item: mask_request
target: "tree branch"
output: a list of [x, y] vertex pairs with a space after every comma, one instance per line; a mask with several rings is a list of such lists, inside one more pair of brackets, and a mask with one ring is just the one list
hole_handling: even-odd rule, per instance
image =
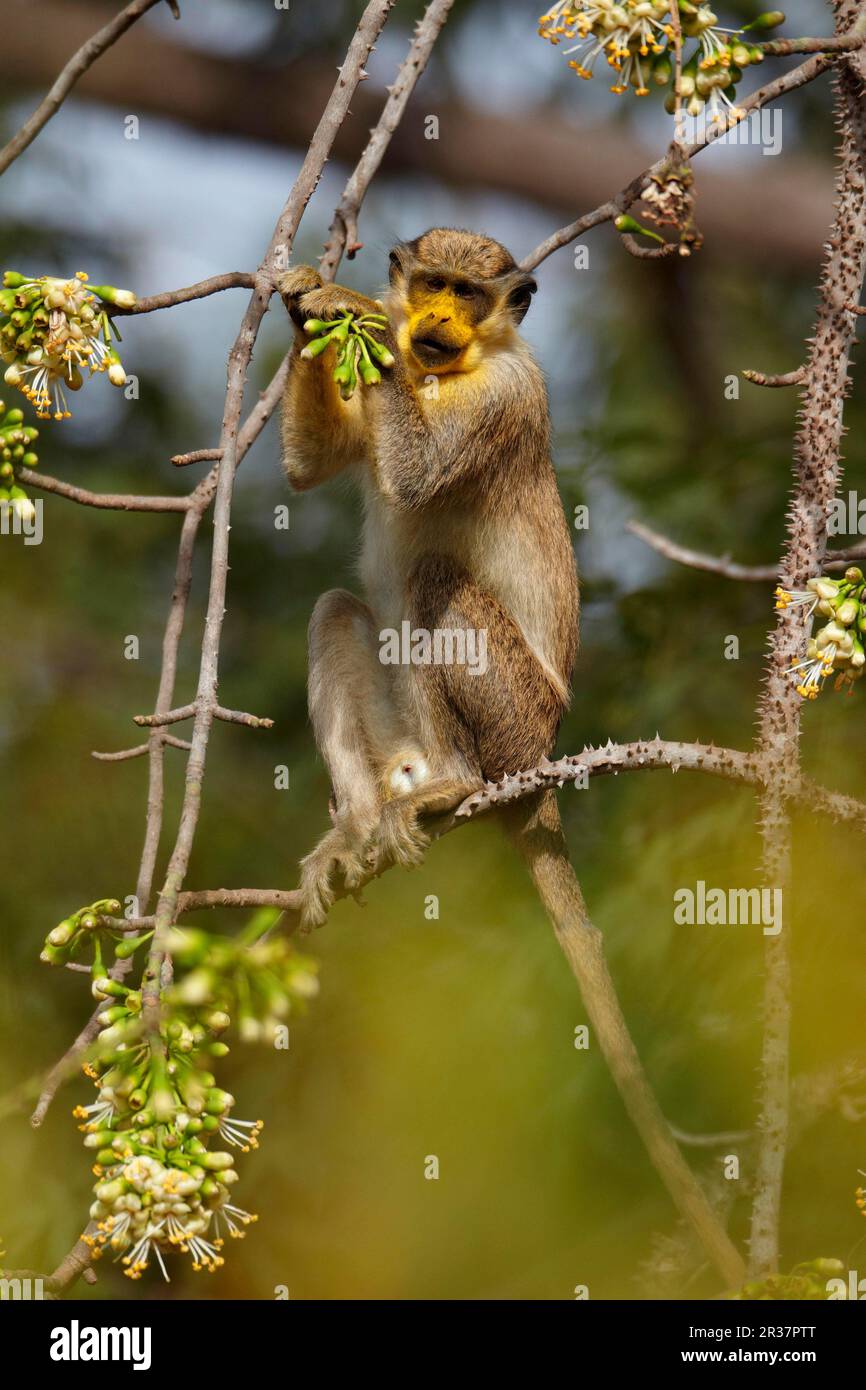
[[167, 291], [139, 299], [133, 307], [126, 309], [116, 306], [112, 308], [112, 315], [135, 316], [190, 302], [233, 288], [253, 289], [254, 277], [246, 272], [230, 272], [215, 276], [187, 287], [172, 291]]
[[29, 486], [47, 492], [58, 495], [81, 505], [110, 510], [145, 512], [164, 512], [183, 513], [190, 508], [190, 496], [152, 496], [125, 494], [104, 494], [96, 493], [22, 466], [16, 470], [18, 478]]
[[63, 69], [45, 97], [24, 125], [0, 152], [0, 175], [4, 172], [33, 141], [57, 111], [76, 83], [101, 55], [117, 41], [140, 17], [157, 4], [160, 0], [133, 0], [118, 15], [95, 34], [76, 52]]
[[[774, 565], [761, 565], [749, 566], [733, 561], [727, 555], [715, 556], [688, 548], [653, 530], [642, 523], [632, 520], [626, 524], [626, 529], [665, 557], [694, 569], [715, 574], [734, 580], [753, 582], [771, 583], [779, 578], [781, 561]], [[822, 571], [843, 571], [853, 562], [866, 556], [866, 540], [843, 550], [830, 550], [822, 566]]]
[[[788, 514], [788, 535], [780, 570], [785, 587], [804, 587], [809, 578], [821, 572], [827, 547], [827, 520], [838, 488], [845, 397], [856, 319], [843, 306], [858, 302], [866, 268], [866, 127], [863, 83], [853, 62], [842, 64], [834, 80], [836, 117], [841, 133], [835, 204], [835, 229], [829, 238], [822, 271], [816, 325], [807, 360], [801, 393], [800, 425], [795, 443], [795, 486]], [[782, 891], [784, 930], [765, 940], [764, 1028], [759, 1101], [758, 1143], [750, 1243], [751, 1273], [762, 1276], [779, 1268], [779, 1220], [789, 1121], [791, 827], [789, 810], [800, 783], [800, 698], [790, 674], [791, 665], [804, 657], [809, 631], [791, 608], [780, 610], [770, 641], [767, 682], [759, 704], [760, 746], [769, 773], [761, 803], [764, 873], [768, 884]], [[843, 0], [836, 6], [836, 29], [841, 35], [866, 18], [857, 0]]]
[[[555, 251], [569, 244], [595, 226], [618, 217], [640, 198], [654, 174], [662, 172], [669, 158], [666, 154], [634, 178], [621, 192], [578, 220], [561, 228], [546, 238], [520, 263], [523, 269], [532, 270]], [[781, 96], [813, 80], [831, 66], [834, 60], [831, 56], [820, 54], [762, 87], [739, 103], [739, 109], [746, 114], [760, 109]], [[683, 158], [689, 160], [734, 128], [740, 121], [731, 119], [726, 123], [715, 126], [700, 140], [685, 149]]]

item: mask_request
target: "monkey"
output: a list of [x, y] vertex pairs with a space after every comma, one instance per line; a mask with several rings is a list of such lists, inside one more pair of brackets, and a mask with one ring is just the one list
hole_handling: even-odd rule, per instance
[[[380, 301], [327, 282], [311, 266], [295, 266], [281, 277], [278, 286], [296, 330], [281, 419], [282, 464], [292, 489], [302, 492], [343, 473], [360, 483], [364, 515], [359, 571], [363, 597], [340, 588], [323, 594], [315, 604], [309, 627], [308, 703], [314, 735], [330, 776], [332, 827], [301, 864], [302, 921], [307, 927], [325, 921], [338, 876], [350, 892], [386, 863], [418, 864], [429, 843], [422, 817], [450, 809], [487, 782], [536, 765], [551, 752], [567, 705], [578, 640], [579, 596], [574, 554], [551, 459], [549, 412], [544, 377], [519, 329], [538, 285], [499, 242], [480, 234], [438, 226], [390, 250], [388, 290]], [[301, 356], [306, 318], [331, 320], [343, 313], [385, 313], [388, 325], [379, 336], [395, 359], [381, 381], [344, 400], [332, 379], [334, 348], [309, 361]], [[387, 665], [380, 659], [382, 634], [409, 622], [412, 631], [484, 632], [487, 658], [483, 672], [446, 660]], [[547, 890], [565, 852], [555, 795], [549, 791], [503, 811], [535, 875], [544, 877]]]

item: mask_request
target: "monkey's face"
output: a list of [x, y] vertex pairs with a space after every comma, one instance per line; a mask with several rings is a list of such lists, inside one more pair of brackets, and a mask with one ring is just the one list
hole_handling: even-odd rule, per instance
[[492, 306], [489, 296], [482, 286], [466, 278], [449, 277], [439, 271], [418, 269], [412, 276], [408, 287], [406, 323], [409, 349], [419, 364], [427, 371], [435, 373], [466, 369], [468, 364], [462, 361], [475, 338], [479, 324], [488, 317]]
[[496, 242], [476, 234], [446, 229], [434, 229], [411, 243], [401, 244], [391, 252], [391, 284], [401, 315], [400, 345], [425, 373], [439, 374], [471, 371], [481, 363], [485, 349], [500, 340], [508, 341], [525, 313], [536, 286], [532, 276], [520, 271], [508, 252]]

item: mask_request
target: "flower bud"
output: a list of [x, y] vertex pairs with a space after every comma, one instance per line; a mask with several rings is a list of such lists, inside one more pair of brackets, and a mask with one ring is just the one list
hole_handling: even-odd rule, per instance
[[858, 615], [860, 610], [860, 606], [855, 600], [848, 598], [839, 605], [836, 611], [836, 615], [838, 622], [848, 627], [854, 622]]
[[75, 933], [77, 926], [76, 922], [72, 919], [65, 919], [49, 933], [47, 939], [50, 944], [58, 947], [68, 944]]

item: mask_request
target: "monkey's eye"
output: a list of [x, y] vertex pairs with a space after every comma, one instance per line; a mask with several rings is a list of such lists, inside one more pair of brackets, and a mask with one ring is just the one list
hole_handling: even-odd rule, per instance
[[442, 291], [445, 288], [446, 284], [445, 280], [441, 277], [434, 277], [436, 276], [427, 278], [426, 283], [427, 289], [434, 293]]
[[476, 295], [475, 287], [470, 284], [464, 282], [460, 282], [454, 285], [454, 292], [457, 297], [463, 299], [471, 299]]

